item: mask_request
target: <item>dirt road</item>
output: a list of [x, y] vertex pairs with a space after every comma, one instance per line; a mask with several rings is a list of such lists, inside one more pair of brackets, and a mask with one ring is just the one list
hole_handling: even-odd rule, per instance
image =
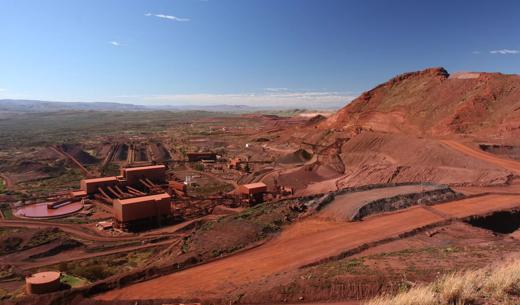
[[487, 162], [504, 168], [515, 172], [520, 173], [520, 163], [514, 160], [504, 159], [490, 153], [486, 153], [486, 152], [474, 149], [459, 142], [452, 140], [442, 140], [441, 143], [444, 144], [450, 148], [458, 151], [464, 154], [474, 158], [482, 160]]
[[[155, 237], [151, 235], [141, 236], [104, 236], [100, 235], [96, 232], [80, 226], [76, 224], [68, 224], [48, 222], [43, 221], [23, 220], [0, 220], [0, 227], [11, 227], [18, 228], [16, 227], [31, 228], [41, 229], [44, 228], [51, 228], [56, 227], [67, 233], [84, 240], [103, 242], [126, 241], [132, 241], [148, 239]], [[162, 234], [158, 236], [165, 236]]]
[[[226, 258], [151, 280], [108, 292], [97, 297], [102, 300], [125, 299], [142, 299], [182, 297], [186, 298], [201, 297], [220, 297], [246, 287], [249, 283], [258, 282], [272, 274], [293, 270], [301, 266], [333, 256], [366, 243], [383, 240], [406, 232], [410, 232], [417, 228], [438, 223], [447, 218], [462, 218], [474, 215], [483, 214], [498, 210], [505, 210], [520, 207], [520, 196], [513, 194], [491, 194], [482, 196], [454, 201], [430, 207], [415, 206], [408, 209], [389, 214], [370, 217], [363, 221], [351, 223], [347, 222], [327, 221], [320, 215], [295, 224], [287, 228], [276, 238], [260, 247]], [[501, 159], [495, 156], [475, 150], [455, 141], [441, 141], [446, 145], [469, 156], [480, 159], [516, 172], [520, 172], [520, 163], [511, 160]]]
[[352, 249], [365, 243], [381, 240], [414, 230], [419, 227], [437, 223], [445, 219], [440, 214], [455, 218], [485, 213], [495, 210], [502, 210], [520, 206], [520, 196], [489, 195], [450, 202], [432, 207], [439, 213], [417, 206], [395, 213], [372, 217], [360, 222], [349, 223], [324, 221], [318, 217], [311, 218], [295, 224], [283, 231], [278, 237], [262, 246], [234, 256], [140, 283], [100, 295], [96, 298], [105, 300], [189, 297], [217, 297], [231, 293], [251, 283], [259, 281], [274, 273], [282, 273], [325, 258], [337, 255], [346, 250]]

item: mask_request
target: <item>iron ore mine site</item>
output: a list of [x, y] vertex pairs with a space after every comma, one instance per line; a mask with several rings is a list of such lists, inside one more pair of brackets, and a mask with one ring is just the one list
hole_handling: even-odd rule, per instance
[[[511, 260], [520, 252], [520, 166], [520, 76], [491, 73], [449, 74], [444, 68], [431, 68], [421, 71], [402, 74], [366, 92], [335, 113], [304, 115], [297, 113], [273, 114], [171, 113], [126, 113], [105, 130], [91, 130], [89, 123], [103, 121], [103, 115], [79, 112], [43, 114], [21, 114], [2, 121], [2, 130], [13, 130], [3, 137], [1, 170], [3, 181], [0, 232], [1, 289], [4, 299], [17, 304], [166, 304], [189, 303], [214, 304], [266, 304], [335, 302], [339, 304], [361, 304], [381, 294], [392, 294], [437, 280], [443, 275], [484, 268], [499, 261]], [[48, 126], [44, 140], [18, 126], [20, 120], [40, 122], [43, 116], [55, 115], [59, 126]], [[68, 125], [77, 127], [63, 143], [62, 127]], [[147, 116], [160, 116], [157, 121], [143, 123]], [[86, 121], [85, 126], [77, 126], [77, 121]]]
[[102, 0], [74, 1], [0, 0], [0, 231], [0, 305], [504, 305], [520, 305], [520, 88], [519, 1], [510, 0], [489, 1], [279, 0]]

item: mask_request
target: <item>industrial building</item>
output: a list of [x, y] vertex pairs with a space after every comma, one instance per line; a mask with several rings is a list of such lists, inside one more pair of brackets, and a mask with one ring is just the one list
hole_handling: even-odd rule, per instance
[[81, 180], [80, 185], [80, 192], [76, 191], [72, 192], [71, 195], [77, 195], [81, 192], [88, 195], [92, 195], [100, 192], [100, 189], [108, 189], [110, 192], [115, 193], [111, 189], [115, 188], [118, 195], [124, 192], [116, 189], [119, 188], [129, 186], [136, 186], [141, 184], [147, 187], [156, 183], [163, 184], [166, 180], [166, 167], [163, 165], [155, 165], [153, 166], [148, 166], [132, 168], [122, 168], [119, 176], [106, 177], [86, 179]]
[[147, 179], [153, 182], [158, 183], [164, 183], [166, 179], [166, 167], [163, 165], [156, 165], [152, 166], [148, 166], [132, 168], [121, 168], [121, 175], [117, 177], [126, 180], [127, 184], [131, 185], [139, 183], [141, 179]]
[[164, 186], [169, 187], [166, 183], [166, 167], [163, 165], [155, 165], [153, 166], [147, 166], [131, 168], [122, 168], [119, 176], [106, 177], [87, 179], [82, 180], [80, 184], [81, 190], [71, 192], [71, 196], [76, 198], [81, 196], [93, 198], [106, 203], [112, 205], [112, 208], [115, 226], [125, 229], [150, 224], [160, 224], [162, 220], [171, 215], [171, 196], [165, 192]]
[[254, 204], [258, 203], [263, 202], [263, 197], [264, 195], [267, 191], [267, 186], [265, 183], [261, 182], [257, 182], [255, 183], [240, 185], [238, 188], [238, 193], [243, 196], [247, 197], [250, 203]]
[[60, 280], [61, 276], [61, 272], [51, 271], [43, 272], [36, 273], [30, 276], [26, 277], [25, 281], [26, 283], [26, 290], [27, 294], [42, 294], [54, 292], [60, 289], [61, 284]]
[[117, 177], [113, 176], [111, 177], [105, 177], [97, 178], [85, 179], [81, 180], [80, 185], [80, 190], [89, 195], [92, 194], [96, 193], [100, 187], [114, 186], [118, 181]]
[[140, 224], [153, 223], [160, 224], [162, 220], [171, 215], [171, 196], [165, 192], [161, 194], [151, 195], [133, 198], [123, 199], [116, 199], [113, 203], [113, 210], [115, 221], [123, 228], [129, 228]]
[[229, 160], [228, 167], [230, 169], [239, 169], [240, 165], [242, 161], [240, 158], [233, 158]]

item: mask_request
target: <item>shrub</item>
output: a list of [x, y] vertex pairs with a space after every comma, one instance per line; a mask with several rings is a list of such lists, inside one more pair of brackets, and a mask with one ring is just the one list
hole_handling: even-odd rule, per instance
[[406, 292], [400, 293], [394, 296], [383, 295], [375, 298], [365, 303], [365, 305], [443, 305], [447, 304], [460, 305], [466, 305], [475, 304], [477, 300], [487, 300], [494, 304], [512, 304], [511, 299], [517, 297], [520, 292], [520, 259], [515, 259], [501, 264], [497, 266], [491, 266], [478, 270], [473, 270], [445, 275], [433, 283], [429, 285], [412, 288]]

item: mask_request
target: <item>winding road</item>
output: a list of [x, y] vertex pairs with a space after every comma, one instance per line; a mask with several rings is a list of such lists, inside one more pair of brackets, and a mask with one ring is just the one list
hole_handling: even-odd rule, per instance
[[[105, 293], [96, 297], [101, 300], [130, 299], [149, 299], [181, 297], [185, 298], [202, 297], [207, 298], [224, 296], [237, 291], [241, 287], [267, 279], [271, 274], [291, 271], [310, 263], [314, 263], [356, 248], [364, 244], [396, 238], [402, 234], [413, 232], [421, 227], [442, 224], [448, 219], [461, 219], [469, 216], [486, 214], [494, 211], [520, 208], [520, 194], [501, 194], [482, 195], [427, 207], [417, 206], [387, 214], [370, 217], [360, 222], [352, 222], [336, 221], [325, 218], [320, 213], [288, 227], [277, 237], [261, 246], [232, 256], [181, 271]], [[520, 163], [512, 160], [505, 160], [489, 154], [477, 151], [454, 141], [442, 141], [449, 147], [472, 157], [483, 160], [516, 172], [520, 171]], [[356, 200], [364, 200], [363, 192], [358, 192]], [[331, 206], [341, 204], [341, 201], [332, 201]], [[365, 195], [369, 195], [371, 191], [367, 191]]]
[[520, 163], [517, 161], [509, 159], [504, 159], [490, 153], [479, 150], [474, 149], [459, 142], [452, 140], [441, 140], [441, 143], [450, 148], [466, 155], [501, 167], [505, 169], [520, 173]]

